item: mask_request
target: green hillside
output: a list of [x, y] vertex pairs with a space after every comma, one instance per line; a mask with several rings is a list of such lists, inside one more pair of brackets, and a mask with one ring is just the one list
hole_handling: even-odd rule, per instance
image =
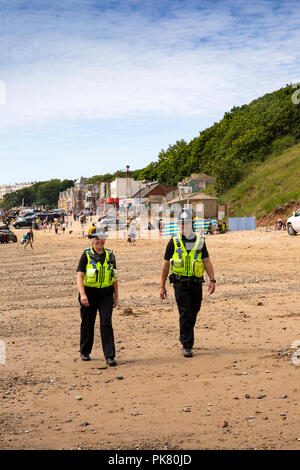
[[260, 165], [246, 178], [221, 196], [221, 201], [228, 204], [230, 213], [236, 216], [249, 216], [253, 215], [259, 218], [289, 203], [300, 201], [300, 143], [283, 152], [281, 155], [269, 158], [266, 162]]
[[151, 163], [145, 168], [140, 171], [139, 178], [153, 179], [163, 183], [174, 184], [193, 173], [206, 173], [216, 178], [216, 191], [218, 195], [222, 194], [244, 179], [256, 165], [265, 161], [272, 155], [276, 154], [300, 141], [300, 105], [292, 103], [292, 96], [295, 90], [290, 84], [283, 88], [263, 96], [246, 105], [235, 107], [229, 112], [225, 113], [221, 121], [206, 129], [188, 143], [183, 140], [178, 140], [174, 145], [170, 145], [167, 150], [163, 150], [159, 153], [157, 161]]

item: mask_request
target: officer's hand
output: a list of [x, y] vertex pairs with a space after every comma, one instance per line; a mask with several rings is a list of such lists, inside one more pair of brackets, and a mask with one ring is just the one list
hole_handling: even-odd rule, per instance
[[209, 294], [213, 294], [215, 290], [215, 283], [210, 281], [208, 288]]
[[113, 308], [116, 308], [118, 303], [118, 297], [116, 296], [114, 296]]
[[160, 295], [161, 299], [166, 299], [167, 297], [167, 292], [165, 287], [160, 287]]
[[88, 299], [86, 295], [81, 295], [80, 301], [81, 299], [81, 304], [86, 307], [89, 307], [89, 304]]

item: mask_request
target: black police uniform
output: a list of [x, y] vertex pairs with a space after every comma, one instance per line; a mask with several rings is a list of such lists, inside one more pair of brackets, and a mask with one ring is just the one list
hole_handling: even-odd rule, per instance
[[[184, 349], [192, 349], [194, 342], [194, 328], [196, 321], [197, 315], [200, 309], [202, 300], [202, 288], [203, 278], [184, 278], [178, 279], [176, 275], [172, 274], [170, 276], [170, 281], [174, 287], [174, 292], [179, 312], [180, 335], [179, 339]], [[196, 233], [191, 233], [189, 238], [187, 238], [181, 234], [182, 241], [188, 253], [193, 249], [196, 239]], [[174, 251], [174, 243], [173, 238], [171, 238], [166, 248], [164, 259], [169, 261], [173, 257]], [[201, 250], [202, 252], [202, 258], [208, 258], [209, 256], [205, 242], [204, 243]]]
[[[92, 350], [94, 339], [94, 328], [97, 312], [99, 309], [100, 317], [100, 332], [103, 352], [106, 360], [109, 358], [114, 359], [115, 355], [114, 335], [112, 325], [112, 316], [114, 296], [114, 287], [112, 286], [101, 288], [89, 287], [85, 286], [85, 290], [89, 303], [89, 307], [82, 305], [79, 298], [81, 319], [80, 340], [80, 353], [84, 356], [88, 356]], [[83, 272], [85, 273], [88, 260], [85, 251], [81, 257], [78, 265], [77, 272]], [[99, 254], [95, 253], [94, 256], [102, 265], [104, 263], [106, 254]], [[114, 255], [111, 252], [113, 267], [116, 270], [116, 263]]]

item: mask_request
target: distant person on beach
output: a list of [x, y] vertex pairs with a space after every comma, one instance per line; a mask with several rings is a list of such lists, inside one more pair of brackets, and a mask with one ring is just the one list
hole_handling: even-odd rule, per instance
[[25, 250], [27, 246], [30, 245], [33, 250], [33, 246], [34, 236], [32, 228], [30, 228], [30, 229], [26, 236], [26, 242], [24, 248]]
[[131, 222], [130, 229], [128, 237], [128, 241], [130, 241], [133, 246], [136, 244], [136, 224]]
[[286, 229], [286, 225], [285, 224], [282, 220], [283, 219], [279, 218], [276, 223], [275, 226], [275, 230], [282, 230]]
[[217, 233], [220, 234], [221, 234], [223, 229], [222, 224], [220, 221], [217, 221]]
[[213, 235], [213, 227], [211, 222], [210, 222], [207, 229], [207, 234], [209, 235]]
[[163, 225], [163, 221], [161, 217], [158, 222], [158, 229], [160, 234], [162, 233]]
[[96, 227], [95, 228], [95, 224], [94, 222], [90, 228], [89, 227], [88, 235], [91, 235], [91, 233]]
[[222, 225], [222, 232], [220, 233], [226, 233], [227, 229], [227, 224], [225, 220], [223, 220]]

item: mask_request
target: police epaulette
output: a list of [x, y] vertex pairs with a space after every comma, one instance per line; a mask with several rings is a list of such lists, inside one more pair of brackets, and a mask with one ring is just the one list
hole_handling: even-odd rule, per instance
[[88, 248], [84, 250], [84, 252], [89, 254], [90, 256], [92, 254], [91, 249], [92, 248]]
[[178, 248], [179, 247], [181, 246], [180, 242], [179, 237], [180, 236], [176, 235], [174, 237], [175, 242]]

